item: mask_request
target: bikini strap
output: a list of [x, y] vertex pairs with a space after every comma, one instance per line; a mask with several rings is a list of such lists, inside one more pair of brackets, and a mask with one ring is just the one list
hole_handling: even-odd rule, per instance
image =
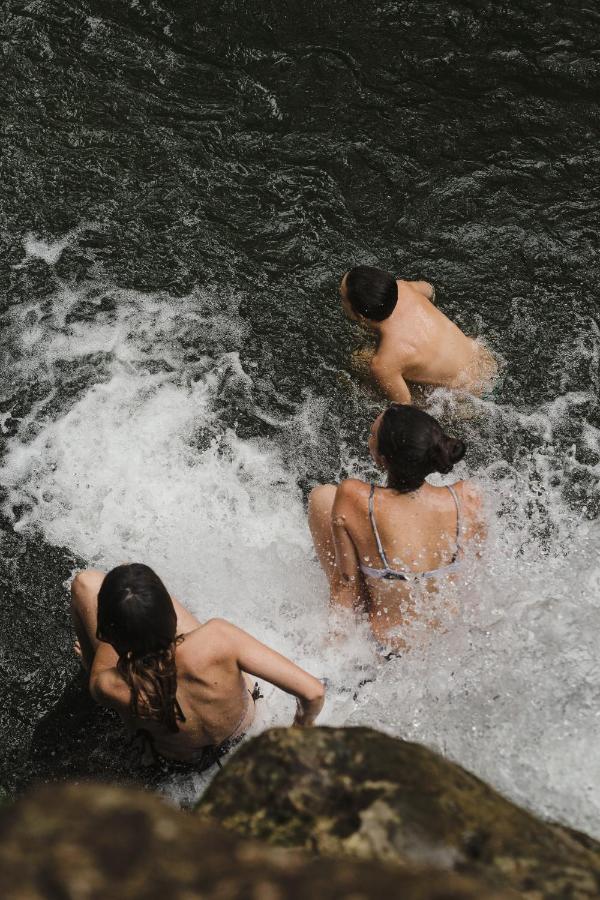
[[461, 506], [455, 487], [452, 485], [446, 485], [456, 505], [457, 522], [456, 529], [456, 548], [455, 559], [458, 555], [458, 554], [462, 548], [461, 537], [462, 539], [462, 517]]
[[389, 571], [390, 569], [382, 544], [376, 523], [374, 509], [374, 504], [375, 484], [371, 483], [369, 499], [369, 515], [372, 529], [377, 545], [380, 557], [385, 569]]

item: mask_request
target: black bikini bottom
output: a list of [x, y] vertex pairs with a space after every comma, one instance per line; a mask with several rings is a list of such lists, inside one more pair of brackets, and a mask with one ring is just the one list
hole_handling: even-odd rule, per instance
[[154, 767], [165, 774], [174, 773], [201, 773], [216, 765], [222, 769], [221, 758], [225, 756], [233, 749], [240, 744], [245, 736], [245, 732], [233, 738], [229, 738], [218, 745], [207, 745], [203, 747], [198, 755], [189, 760], [177, 760], [163, 757], [155, 750]]
[[[214, 765], [222, 768], [221, 758], [228, 754], [234, 748], [239, 745], [245, 736], [245, 733], [228, 738], [219, 744], [213, 744], [202, 747], [197, 755], [188, 760], [176, 760], [162, 756], [157, 750], [152, 734], [145, 729], [137, 729], [131, 743], [132, 747], [138, 744], [137, 749], [141, 761], [147, 751], [150, 751], [152, 758], [151, 768], [158, 773], [200, 773], [208, 770]], [[257, 681], [250, 695], [254, 703], [263, 698]]]

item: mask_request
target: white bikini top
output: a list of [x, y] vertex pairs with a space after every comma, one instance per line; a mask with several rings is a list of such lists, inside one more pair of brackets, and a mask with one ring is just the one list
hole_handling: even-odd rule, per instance
[[449, 485], [447, 487], [455, 502], [457, 517], [455, 552], [450, 563], [445, 566], [425, 572], [417, 573], [393, 569], [389, 564], [383, 547], [375, 519], [374, 504], [375, 485], [371, 484], [369, 500], [369, 515], [372, 529], [377, 545], [383, 568], [375, 568], [360, 562], [360, 570], [365, 576], [380, 579], [407, 581], [415, 579], [424, 579], [434, 577], [442, 577], [454, 571], [460, 567], [462, 561], [459, 557], [462, 549], [461, 543], [462, 521], [460, 502], [454, 487]]

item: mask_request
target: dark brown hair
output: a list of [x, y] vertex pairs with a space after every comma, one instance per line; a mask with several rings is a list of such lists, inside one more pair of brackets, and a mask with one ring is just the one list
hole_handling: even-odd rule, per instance
[[131, 690], [130, 712], [133, 717], [157, 720], [170, 732], [179, 732], [178, 721], [186, 721], [176, 699], [177, 679], [175, 659], [177, 617], [171, 598], [162, 581], [151, 568], [142, 564], [135, 563], [117, 566], [104, 577], [98, 596], [98, 613], [97, 638], [111, 644], [119, 656], [117, 668]]
[[395, 277], [390, 273], [374, 267], [360, 265], [353, 268], [346, 275], [345, 290], [348, 301], [354, 312], [372, 321], [383, 321], [391, 315], [397, 303], [397, 285]]
[[446, 435], [436, 419], [424, 412], [412, 406], [392, 403], [384, 413], [380, 423], [377, 438], [378, 451], [388, 465], [388, 486], [404, 493], [418, 489], [424, 482], [427, 475], [435, 471], [445, 474], [449, 473], [455, 464], [462, 459], [466, 451], [466, 446], [464, 442]]

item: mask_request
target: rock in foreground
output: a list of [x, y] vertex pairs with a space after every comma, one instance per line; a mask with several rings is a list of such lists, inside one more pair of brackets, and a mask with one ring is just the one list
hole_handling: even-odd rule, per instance
[[516, 890], [520, 896], [531, 898], [596, 898], [600, 896], [600, 845], [595, 841], [539, 819], [510, 802], [469, 773], [427, 749], [365, 728], [347, 729], [318, 728], [314, 729], [274, 729], [246, 744], [215, 779], [199, 805], [199, 814], [212, 817], [243, 836], [265, 840], [279, 846], [303, 848], [318, 853], [380, 860], [401, 865], [429, 865], [472, 875], [497, 888]]
[[3, 813], [0, 823], [0, 896], [5, 900], [207, 900], [335, 900], [351, 897], [357, 900], [387, 897], [411, 900], [501, 900], [501, 895], [493, 894], [466, 879], [437, 872], [397, 872], [379, 863], [309, 859], [300, 854], [244, 841], [212, 823], [205, 823], [190, 815], [172, 808], [155, 796], [137, 790], [98, 785], [67, 785], [41, 788]]

